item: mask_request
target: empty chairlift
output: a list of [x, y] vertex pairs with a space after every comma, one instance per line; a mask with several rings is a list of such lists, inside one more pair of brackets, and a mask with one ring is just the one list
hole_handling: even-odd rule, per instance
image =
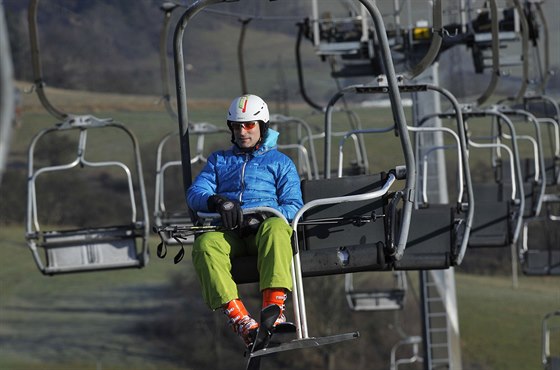
[[500, 148], [510, 156], [509, 162], [511, 169], [509, 173], [511, 177], [511, 187], [504, 186], [502, 174], [498, 176], [498, 181], [488, 180], [473, 184], [474, 195], [477, 206], [475, 212], [472, 229], [469, 240], [469, 247], [503, 247], [510, 246], [518, 240], [521, 230], [525, 205], [524, 190], [520, 165], [516, 131], [514, 125], [508, 117], [495, 109], [475, 110], [465, 106], [462, 114], [466, 122], [472, 122], [472, 118], [488, 118], [497, 117], [509, 130], [511, 138], [511, 148], [503, 143], [496, 143], [493, 136], [489, 135], [490, 142], [482, 143], [473, 137], [469, 137], [469, 147], [477, 150], [481, 148], [492, 149]]
[[[403, 257], [393, 262], [393, 268], [399, 270], [432, 269], [445, 269], [451, 266], [460, 264], [465, 253], [474, 210], [474, 204], [472, 200], [472, 190], [466, 150], [466, 141], [461, 114], [454, 113], [457, 123], [457, 133], [447, 128], [409, 127], [409, 131], [427, 132], [444, 131], [453, 135], [455, 147], [459, 152], [458, 156], [459, 182], [461, 188], [458, 193], [458, 201], [454, 204], [448, 205], [432, 204], [421, 207], [415, 206], [412, 210], [412, 216], [406, 249], [402, 249]], [[402, 199], [403, 193], [397, 192], [386, 198], [384, 204], [380, 204], [376, 214], [383, 214], [386, 226], [395, 227], [400, 224], [401, 209], [394, 206]], [[447, 91], [438, 87], [430, 85], [402, 85], [399, 90], [406, 92], [436, 91], [444, 95], [451, 102], [458, 113], [460, 108], [455, 98]], [[331, 99], [331, 104], [344, 93], [387, 93], [386, 88], [382, 86], [351, 86], [342, 90], [335, 98]], [[374, 129], [355, 131], [353, 133], [367, 134], [391, 131], [392, 127], [385, 129]], [[330, 132], [331, 121], [328, 107], [326, 118], [326, 133]], [[330, 144], [326, 144], [325, 164], [330, 163]], [[387, 235], [398, 235], [399, 230], [386, 230]], [[341, 158], [343, 141], [339, 147], [339, 163]], [[393, 243], [392, 239], [388, 241], [389, 245]]]
[[546, 202], [543, 214], [538, 217], [532, 218], [528, 220], [524, 223], [522, 237], [520, 241], [521, 245], [520, 257], [522, 270], [524, 274], [532, 276], [549, 275], [560, 275], [560, 202]]
[[[28, 151], [28, 201], [26, 227], [26, 239], [38, 268], [43, 274], [52, 275], [62, 273], [138, 267], [143, 267], [148, 261], [148, 248], [147, 243], [149, 224], [147, 217], [147, 206], [138, 144], [132, 133], [122, 125], [108, 120], [100, 120], [91, 116], [71, 116], [57, 127], [42, 130], [33, 139]], [[48, 173], [69, 170], [77, 166], [118, 171], [125, 180], [127, 197], [129, 201], [131, 214], [129, 220], [121, 225], [83, 227], [65, 230], [44, 230], [40, 224], [39, 209], [37, 199], [40, 192], [37, 185], [38, 178]], [[86, 158], [87, 135], [89, 131], [105, 129], [111, 127], [123, 130], [130, 138], [133, 144], [135, 166], [132, 170], [125, 163], [116, 161], [91, 161]], [[36, 144], [46, 135], [52, 133], [64, 133], [71, 130], [79, 130], [79, 141], [76, 149], [77, 155], [72, 162], [35, 168]], [[48, 214], [48, 208], [41, 211]]]
[[[45, 95], [40, 62], [36, 18], [38, 0], [32, 0], [28, 6], [33, 69], [37, 94], [45, 109], [60, 122], [53, 127], [42, 130], [33, 138], [28, 151], [28, 198], [26, 228], [26, 240], [38, 268], [44, 274], [52, 275], [61, 273], [90, 271], [136, 267], [143, 267], [148, 261], [148, 249], [147, 242], [149, 231], [148, 211], [143, 179], [139, 147], [136, 138], [125, 126], [110, 119], [101, 119], [87, 115], [74, 115], [63, 113], [52, 105]], [[77, 167], [103, 169], [111, 173], [107, 178], [112, 179], [112, 174], [119, 173], [125, 184], [123, 191], [129, 201], [130, 216], [119, 225], [99, 226], [95, 225], [63, 230], [53, 230], [45, 231], [40, 224], [38, 196], [41, 192], [38, 188], [37, 179], [48, 173], [57, 173]], [[129, 138], [132, 149], [133, 169], [123, 162], [112, 160], [87, 160], [86, 155], [87, 134], [91, 131], [101, 134], [110, 128], [122, 132]], [[35, 166], [36, 146], [48, 134], [68, 134], [76, 131], [78, 135], [75, 160], [66, 163], [41, 166]], [[50, 209], [42, 209], [43, 214], [48, 213]], [[57, 194], [62, 200], [65, 194]]]

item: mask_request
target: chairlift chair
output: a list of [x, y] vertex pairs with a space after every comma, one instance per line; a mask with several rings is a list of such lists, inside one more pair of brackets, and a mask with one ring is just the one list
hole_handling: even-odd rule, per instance
[[469, 240], [469, 247], [506, 247], [516, 243], [520, 234], [525, 206], [525, 201], [516, 131], [514, 126], [510, 119], [504, 114], [495, 109], [472, 109], [472, 107], [465, 106], [462, 114], [465, 120], [477, 117], [497, 118], [509, 128], [511, 139], [511, 148], [501, 143], [478, 143], [475, 138], [469, 139], [469, 146], [474, 149], [481, 148], [501, 148], [510, 154], [511, 168], [511, 193], [501, 183], [491, 182], [473, 184], [475, 199], [477, 203], [473, 224]]
[[541, 125], [545, 124], [548, 129], [543, 131], [548, 133], [550, 148], [548, 155], [544, 159], [544, 171], [546, 175], [546, 186], [553, 186], [560, 185], [560, 108], [558, 104], [552, 97], [545, 95], [524, 96], [522, 109], [532, 114]]
[[[459, 135], [447, 128], [417, 127], [408, 127], [408, 131], [416, 131], [417, 135], [422, 132], [432, 132], [443, 131], [452, 134], [456, 142], [455, 147], [459, 151], [458, 159], [459, 187], [457, 204], [450, 205], [428, 204], [427, 199], [424, 208], [415, 207], [412, 211], [412, 218], [409, 236], [403, 258], [394, 262], [392, 268], [401, 271], [419, 269], [443, 269], [460, 264], [465, 253], [474, 207], [467, 194], [472, 198], [472, 190], [465, 144], [464, 130], [460, 113], [460, 107], [454, 97], [444, 89], [429, 85], [403, 85], [398, 88], [404, 92], [415, 92], [432, 90], [440, 93], [449, 99], [459, 114], [455, 113]], [[404, 296], [404, 290], [402, 286], [388, 290], [373, 290], [366, 292], [362, 289], [354, 290], [352, 274], [346, 274], [346, 296], [351, 308], [363, 310], [398, 309], [402, 307], [402, 300]], [[342, 177], [343, 147], [346, 138], [353, 134], [362, 134], [381, 133], [393, 131], [394, 127], [350, 131], [340, 140], [338, 153], [339, 163], [338, 176]], [[361, 93], [373, 93], [386, 92], [381, 88], [374, 86], [354, 86], [345, 90]], [[399, 211], [393, 206], [385, 205], [383, 209], [386, 218], [385, 223], [390, 224], [389, 219], [398, 224], [397, 218]], [[376, 232], [391, 235], [396, 230], [385, 230], [381, 229]], [[328, 114], [326, 125], [330, 126]], [[330, 160], [327, 155], [325, 161]]]
[[[293, 276], [294, 282], [293, 298], [294, 302], [294, 312], [297, 330], [297, 338], [278, 347], [269, 348], [250, 355], [254, 357], [286, 350], [320, 346], [356, 338], [359, 334], [355, 332], [325, 337], [310, 337], [308, 330], [302, 279], [304, 275], [313, 276], [347, 272], [347, 267], [354, 269], [377, 268], [385, 266], [377, 264], [377, 259], [385, 256], [370, 251], [382, 251], [376, 240], [373, 245], [349, 245], [345, 248], [337, 247], [313, 249], [299, 248], [299, 240], [297, 236], [294, 240]], [[406, 166], [411, 171], [407, 174], [404, 193], [406, 201], [403, 207], [403, 225], [399, 236], [395, 238], [396, 251], [394, 258], [401, 258], [407, 238], [407, 232], [412, 205], [409, 201], [409, 194], [413, 192], [413, 186], [415, 182], [414, 161], [406, 128], [405, 120], [383, 21], [378, 9], [371, 0], [360, 0], [372, 16], [377, 33], [380, 39], [381, 51], [388, 78], [388, 88], [397, 128], [403, 133], [400, 137], [405, 154]], [[342, 207], [351, 202], [373, 201], [374, 207], [378, 207], [401, 171], [395, 171], [383, 176], [379, 174], [364, 178], [360, 186], [354, 177], [341, 180], [348, 182], [350, 186], [345, 186], [342, 195], [311, 200], [304, 199], [305, 204], [292, 221], [292, 228], [299, 234], [299, 223], [304, 221], [301, 217], [308, 211]], [[176, 76], [179, 130], [181, 137], [188, 137], [188, 118], [182, 40], [188, 20], [208, 5], [223, 2], [219, 0], [201, 0], [191, 5], [184, 14], [176, 26], [174, 40], [174, 56]], [[183, 178], [185, 187], [190, 186], [191, 178], [189, 140], [181, 140], [181, 155], [183, 167]], [[320, 180], [304, 181], [318, 186]], [[309, 194], [310, 187], [303, 185], [303, 192]], [[320, 183], [322, 191], [329, 183], [328, 178], [325, 183]], [[328, 187], [332, 190], [336, 187], [332, 184]], [[351, 207], [353, 216], [356, 207]], [[363, 193], [359, 193], [369, 189], [373, 191]], [[355, 190], [348, 193], [349, 187]], [[366, 262], [361, 256], [367, 257]], [[326, 135], [325, 140], [331, 140]], [[331, 179], [336, 182], [341, 179]], [[372, 214], [368, 211], [368, 217]]]
[[556, 202], [549, 202], [545, 204], [545, 214], [526, 220], [523, 226], [520, 251], [520, 260], [523, 273], [529, 276], [556, 275], [560, 275], [560, 234], [559, 230], [560, 222], [560, 206], [560, 196], [557, 196]]
[[[149, 230], [148, 210], [138, 141], [129, 129], [111, 119], [101, 119], [88, 115], [73, 115], [62, 112], [51, 104], [44, 91], [45, 83], [42, 75], [37, 26], [37, 10], [39, 0], [31, 0], [28, 7], [29, 31], [31, 43], [31, 52], [33, 72], [35, 80], [35, 89], [44, 108], [60, 122], [55, 127], [44, 129], [34, 136], [28, 150], [28, 187], [26, 233], [27, 244], [39, 269], [43, 274], [52, 275], [63, 273], [116, 269], [145, 266], [148, 262], [148, 247], [147, 242]], [[46, 173], [68, 170], [79, 165], [83, 167], [108, 167], [120, 169], [126, 178], [127, 188], [131, 209], [130, 221], [124, 225], [100, 227], [85, 227], [73, 230], [51, 231], [43, 231], [39, 224], [36, 179]], [[133, 172], [125, 163], [115, 161], [105, 161], [95, 162], [85, 159], [88, 130], [99, 130], [109, 127], [124, 131], [132, 143], [135, 168]], [[34, 164], [35, 148], [38, 141], [48, 133], [61, 133], [79, 130], [79, 138], [76, 159], [70, 163], [36, 168]], [[45, 252], [43, 257], [39, 251], [40, 247]]]
[[[380, 59], [373, 41], [373, 31], [370, 27], [366, 8], [361, 6], [359, 10], [349, 8], [350, 16], [338, 17], [328, 12], [319, 15], [319, 8], [317, 0], [312, 1], [312, 18], [305, 20], [306, 37], [314, 44], [316, 54], [324, 60], [330, 59], [332, 68], [331, 76], [335, 78], [346, 77], [370, 76], [379, 74], [381, 70]], [[342, 65], [339, 69], [335, 67], [335, 61], [339, 61]]]
[[[423, 208], [413, 207], [412, 212], [412, 220], [410, 224], [410, 232], [406, 246], [401, 249], [402, 257], [394, 261], [393, 268], [397, 270], [436, 269], [448, 268], [453, 265], [460, 264], [465, 253], [474, 208], [470, 178], [462, 118], [461, 114], [455, 114], [457, 121], [457, 148], [460, 152], [459, 158], [463, 171], [460, 175], [464, 182], [468, 192], [461, 191], [457, 203], [451, 206], [434, 204]], [[344, 93], [387, 93], [386, 87], [380, 86], [371, 86], [357, 85], [348, 87], [342, 90], [332, 99], [327, 109], [325, 128], [327, 135], [331, 130], [330, 106]], [[440, 93], [450, 100], [457, 112], [460, 112], [460, 106], [454, 97], [444, 89], [430, 85], [399, 85], [400, 92], [418, 92], [431, 90]], [[384, 211], [386, 221], [394, 218], [395, 226], [401, 224], [399, 220], [401, 210], [394, 207], [401, 194], [395, 193], [396, 198], [391, 201], [387, 200]], [[325, 144], [325, 171], [329, 171], [329, 165], [331, 160], [330, 145]], [[441, 129], [407, 127], [409, 131], [436, 131]], [[363, 134], [367, 133], [384, 132], [384, 129], [355, 131]], [[339, 162], [342, 154], [339, 145]], [[398, 229], [392, 232], [398, 236]], [[390, 234], [389, 230], [385, 230], [385, 234]]]
[[[379, 287], [376, 283], [376, 286], [366, 288], [362, 287], [357, 290], [354, 286], [354, 274], [345, 274], [345, 294], [348, 305], [352, 311], [376, 311], [399, 310], [403, 308], [407, 290], [406, 271], [393, 271], [389, 273], [392, 275], [392, 282], [389, 287]], [[375, 278], [367, 280], [377, 280], [377, 273]]]
[[[138, 142], [132, 133], [125, 127], [110, 120], [101, 120], [91, 116], [71, 116], [58, 126], [42, 130], [33, 138], [28, 151], [28, 201], [26, 227], [26, 237], [28, 246], [40, 271], [48, 276], [63, 273], [139, 267], [143, 267], [148, 261], [148, 246], [149, 222], [147, 218], [147, 207]], [[129, 224], [104, 227], [86, 227], [77, 229], [60, 231], [43, 231], [39, 223], [37, 200], [37, 188], [36, 183], [39, 176], [46, 173], [67, 170], [79, 166], [84, 167], [117, 167], [125, 175], [132, 213]], [[130, 138], [134, 146], [135, 171], [136, 181], [133, 180], [133, 172], [124, 163], [116, 161], [91, 162], [85, 158], [86, 151], [87, 133], [89, 129], [101, 129], [107, 127], [114, 127], [124, 131]], [[70, 163], [36, 168], [34, 164], [35, 148], [39, 140], [48, 133], [68, 130], [79, 130], [79, 140], [76, 159]], [[39, 249], [44, 249], [45, 256], [41, 257]]]

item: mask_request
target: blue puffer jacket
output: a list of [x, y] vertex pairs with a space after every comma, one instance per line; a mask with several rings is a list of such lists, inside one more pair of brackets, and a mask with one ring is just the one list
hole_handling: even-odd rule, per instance
[[288, 220], [292, 219], [303, 204], [299, 176], [294, 163], [290, 158], [276, 149], [277, 140], [279, 133], [269, 128], [262, 146], [252, 153], [245, 153], [239, 150], [235, 145], [228, 150], [217, 151], [211, 154], [205, 166], [187, 191], [187, 202], [192, 210], [197, 211], [208, 212], [207, 202], [209, 197], [215, 194], [223, 195], [230, 199], [235, 199], [241, 202], [242, 208], [249, 208], [267, 206], [279, 210]]

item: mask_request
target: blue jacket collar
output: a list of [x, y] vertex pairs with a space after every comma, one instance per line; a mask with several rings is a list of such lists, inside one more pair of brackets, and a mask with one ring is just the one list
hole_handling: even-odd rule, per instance
[[[280, 133], [270, 128], [269, 128], [265, 136], [258, 149], [257, 149], [250, 153], [254, 155], [260, 155], [268, 151], [277, 147], [277, 141]], [[244, 152], [235, 145], [232, 146], [232, 151], [237, 154], [243, 153]]]

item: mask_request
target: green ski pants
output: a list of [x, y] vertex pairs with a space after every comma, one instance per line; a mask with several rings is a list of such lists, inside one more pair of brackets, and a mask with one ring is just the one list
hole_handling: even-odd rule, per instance
[[192, 252], [192, 258], [195, 269], [201, 284], [203, 297], [207, 305], [214, 310], [219, 308], [229, 301], [239, 298], [236, 284], [231, 275], [231, 258], [246, 255], [257, 255], [257, 267], [260, 278], [259, 286], [261, 291], [267, 288], [279, 288], [292, 289], [291, 265], [292, 257], [291, 237], [292, 229], [285, 221], [277, 217], [270, 217], [263, 221], [256, 234], [241, 238], [235, 232], [225, 231], [217, 231], [207, 232], [198, 236], [195, 240]]

